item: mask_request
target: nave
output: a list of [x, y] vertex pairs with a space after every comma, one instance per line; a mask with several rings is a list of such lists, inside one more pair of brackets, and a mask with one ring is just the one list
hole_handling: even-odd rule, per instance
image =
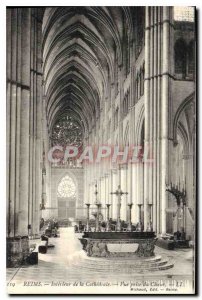
[[[104, 293], [112, 293], [114, 288], [118, 289], [122, 281], [127, 282], [150, 280], [157, 282], [161, 280], [171, 279], [179, 281], [186, 280], [190, 286], [192, 283], [192, 260], [193, 258], [192, 249], [179, 249], [171, 251], [157, 247], [155, 249], [155, 256], [157, 260], [161, 258], [161, 261], [166, 262], [165, 266], [165, 270], [156, 270], [160, 267], [157, 262], [155, 263], [152, 257], [153, 263], [157, 269], [152, 268], [149, 272], [145, 263], [144, 269], [135, 265], [134, 259], [128, 258], [115, 259], [97, 258], [88, 258], [84, 252], [78, 239], [78, 234], [75, 234], [73, 227], [60, 228], [60, 237], [56, 238], [50, 238], [50, 243], [54, 244], [55, 248], [50, 248], [46, 254], [39, 254], [39, 260], [38, 265], [30, 266], [25, 266], [18, 268], [11, 268], [7, 269], [7, 283], [10, 292], [13, 288], [17, 293], [36, 293], [40, 294], [41, 291], [48, 294], [51, 286], [51, 291], [62, 293], [67, 293], [67, 283], [82, 282], [90, 286], [97, 284], [96, 293], [101, 288], [103, 294], [103, 286], [99, 287], [99, 282], [102, 282], [103, 284], [110, 283], [110, 287], [104, 288]], [[73, 293], [82, 293], [81, 289], [73, 287]], [[40, 284], [41, 281], [41, 286], [35, 287], [34, 284]], [[174, 267], [170, 267], [174, 261]], [[71, 289], [68, 289], [68, 293], [71, 293]], [[15, 283], [15, 287], [11, 286]], [[33, 239], [32, 243], [36, 242]]]

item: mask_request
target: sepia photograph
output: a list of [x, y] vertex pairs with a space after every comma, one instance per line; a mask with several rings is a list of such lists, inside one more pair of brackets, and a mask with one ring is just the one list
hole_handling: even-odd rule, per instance
[[6, 285], [8, 294], [39, 295], [53, 294], [62, 295], [196, 295], [197, 255], [197, 114], [196, 81], [197, 77], [197, 6], [117, 6], [113, 6], [7, 6], [5, 10], [6, 18], [6, 210]]

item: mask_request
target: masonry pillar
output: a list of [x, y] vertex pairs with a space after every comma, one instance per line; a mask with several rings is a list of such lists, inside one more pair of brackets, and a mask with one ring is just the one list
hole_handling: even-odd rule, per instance
[[131, 177], [132, 182], [131, 187], [132, 194], [131, 201], [133, 204], [131, 214], [131, 219], [132, 223], [137, 223], [138, 221], [137, 207], [138, 199], [138, 192], [137, 190], [139, 186], [138, 182], [137, 173], [137, 163], [133, 163], [132, 165], [131, 163], [132, 172]]
[[[117, 216], [117, 199], [116, 199], [117, 197], [113, 194], [111, 194], [112, 208], [111, 207], [112, 211], [112, 216], [113, 220], [116, 220]], [[118, 184], [117, 175], [117, 170], [112, 170], [112, 184], [110, 193], [111, 192], [115, 192], [117, 188]]]
[[170, 73], [170, 63], [169, 59], [170, 47], [170, 25], [171, 27], [170, 18], [170, 7], [163, 7], [163, 38], [162, 51], [163, 55], [162, 64], [162, 97], [161, 102], [162, 100], [161, 115], [163, 116], [161, 124], [161, 204], [162, 202], [161, 211], [161, 234], [166, 234], [166, 210], [168, 195], [166, 191], [166, 184], [169, 180], [168, 175], [169, 177], [169, 115], [170, 109], [169, 104], [169, 100], [170, 77], [169, 79]]
[[[121, 171], [120, 169], [121, 175], [121, 188], [124, 193], [127, 192], [128, 192], [127, 189], [127, 165], [123, 165], [125, 166], [121, 166]], [[121, 200], [121, 220], [122, 220], [126, 221], [127, 219], [127, 199], [128, 195], [124, 195], [126, 194], [122, 195]]]
[[40, 208], [42, 189], [42, 170], [41, 166], [42, 158], [42, 126], [44, 121], [42, 121], [42, 112], [45, 116], [44, 105], [44, 100], [42, 97], [42, 69], [41, 71], [42, 61], [41, 45], [42, 39], [42, 25], [38, 19], [36, 19], [36, 47], [37, 51], [36, 52], [37, 56], [36, 67], [36, 88], [35, 111], [36, 115], [35, 136], [35, 171], [34, 173], [35, 177], [34, 182], [34, 186], [35, 192], [33, 196], [33, 233], [38, 235], [39, 231], [40, 213]]
[[[144, 87], [145, 93], [144, 91], [145, 103], [145, 142], [144, 140], [145, 149], [148, 149], [150, 146], [150, 93], [150, 11], [152, 8], [147, 6], [145, 9], [145, 40], [145, 80]], [[148, 224], [148, 206], [149, 198], [151, 195], [149, 193], [149, 167], [148, 163], [145, 163], [144, 166], [144, 230], [146, 230], [147, 222]]]
[[169, 117], [171, 108], [169, 96], [170, 83], [171, 79], [170, 72], [170, 63], [169, 59], [170, 55], [170, 35], [172, 31], [171, 16], [171, 7], [146, 7], [145, 49], [145, 148], [149, 147], [151, 156], [154, 162], [145, 163], [144, 172], [144, 226], [147, 226], [148, 221], [148, 204], [153, 204], [153, 224], [154, 230], [158, 233], [164, 234], [166, 231], [166, 211], [167, 203], [166, 182], [168, 181], [169, 173]]
[[7, 32], [8, 36], [7, 40], [8, 44], [7, 45], [8, 51], [7, 74], [8, 79], [7, 88], [7, 101], [8, 105], [7, 107], [8, 117], [10, 114], [10, 121], [8, 129], [9, 134], [7, 143], [9, 143], [8, 156], [9, 162], [7, 174], [8, 174], [8, 198], [9, 196], [8, 203], [9, 203], [7, 208], [8, 216], [8, 222], [7, 226], [8, 236], [11, 237], [15, 236], [15, 201], [15, 171], [16, 153], [15, 149], [16, 141], [16, 97], [17, 93], [16, 70], [16, 63], [17, 59], [16, 55], [17, 39], [17, 9], [12, 10], [8, 10], [7, 15], [7, 21], [8, 27]]
[[21, 123], [20, 130], [21, 134], [20, 139], [20, 164], [19, 183], [20, 187], [19, 192], [19, 208], [18, 229], [18, 233], [22, 236], [26, 236], [28, 233], [28, 208], [29, 186], [29, 122], [30, 100], [30, 45], [30, 24], [31, 20], [30, 13], [30, 9], [22, 9], [22, 23], [23, 21], [22, 32], [23, 37], [22, 42], [22, 59], [21, 63], [22, 69], [22, 81], [21, 104]]

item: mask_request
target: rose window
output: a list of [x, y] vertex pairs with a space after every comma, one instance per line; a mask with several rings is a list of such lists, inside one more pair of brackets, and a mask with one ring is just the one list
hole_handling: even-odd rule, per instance
[[76, 193], [76, 187], [72, 179], [67, 174], [61, 181], [58, 186], [58, 190], [57, 193], [58, 197], [63, 198], [70, 198], [75, 197]]

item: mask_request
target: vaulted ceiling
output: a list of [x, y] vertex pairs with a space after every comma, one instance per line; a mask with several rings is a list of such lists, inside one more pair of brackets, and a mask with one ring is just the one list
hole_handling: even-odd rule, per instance
[[44, 84], [44, 91], [46, 98], [46, 104], [48, 124], [50, 130], [58, 121], [62, 117], [66, 115], [70, 116], [75, 119], [80, 126], [83, 132], [88, 132], [99, 116], [101, 107], [107, 97], [108, 89], [114, 81], [114, 77], [115, 55], [118, 59], [118, 64], [121, 65], [123, 58], [123, 37], [124, 27], [127, 27], [130, 35], [133, 36], [133, 9], [126, 7], [53, 7], [45, 9], [43, 20], [43, 62]]

